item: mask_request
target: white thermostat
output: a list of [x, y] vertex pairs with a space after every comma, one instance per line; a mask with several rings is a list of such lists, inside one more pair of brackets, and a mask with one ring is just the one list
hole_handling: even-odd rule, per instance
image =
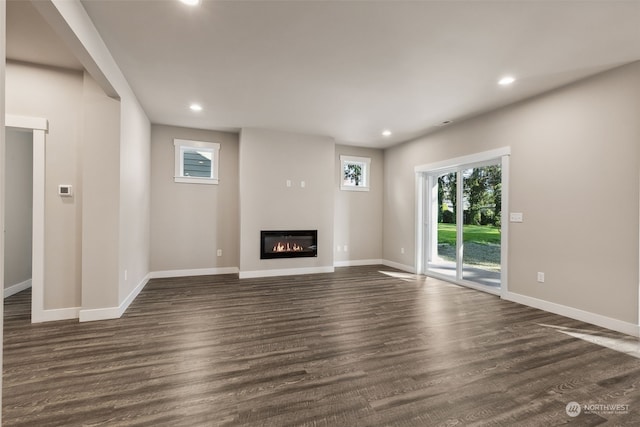
[[68, 197], [72, 196], [72, 185], [59, 185], [58, 188], [58, 194], [63, 197]]

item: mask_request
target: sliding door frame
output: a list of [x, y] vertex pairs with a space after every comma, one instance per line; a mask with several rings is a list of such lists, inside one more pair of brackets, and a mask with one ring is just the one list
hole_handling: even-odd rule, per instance
[[[508, 293], [508, 241], [509, 207], [509, 169], [510, 147], [496, 149], [415, 167], [416, 181], [416, 258], [415, 262], [417, 274], [427, 275], [486, 292], [503, 296]], [[434, 214], [429, 207], [434, 205], [432, 199], [438, 195], [433, 192], [435, 174], [457, 171], [458, 188], [462, 188], [462, 174], [458, 171], [462, 167], [476, 167], [496, 160], [501, 166], [502, 194], [501, 249], [501, 285], [499, 291], [472, 282], [457, 278], [462, 276], [462, 259], [459, 252], [462, 245], [463, 233], [457, 233], [457, 242], [456, 249], [457, 259], [461, 262], [456, 262], [457, 270], [455, 279], [447, 276], [437, 274], [428, 270], [428, 259], [433, 248], [430, 247], [430, 237], [435, 226]], [[458, 209], [456, 213], [456, 222], [462, 225], [463, 209]]]

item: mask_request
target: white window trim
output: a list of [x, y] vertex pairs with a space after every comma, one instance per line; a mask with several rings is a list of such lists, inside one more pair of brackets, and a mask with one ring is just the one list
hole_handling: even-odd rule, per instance
[[[218, 143], [190, 140], [178, 139], [174, 139], [174, 182], [179, 183], [212, 184], [219, 184], [218, 174], [219, 166], [219, 156], [220, 144]], [[203, 148], [212, 151], [212, 178], [200, 177], [193, 177], [183, 176], [184, 170], [181, 152], [183, 147], [196, 148]]]
[[[370, 172], [371, 158], [367, 157], [363, 157], [340, 155], [340, 162], [341, 165], [340, 170], [340, 186], [341, 190], [348, 191], [370, 191]], [[344, 171], [346, 163], [362, 163], [365, 165], [363, 173], [364, 181], [365, 185], [356, 186], [350, 185], [344, 185]]]

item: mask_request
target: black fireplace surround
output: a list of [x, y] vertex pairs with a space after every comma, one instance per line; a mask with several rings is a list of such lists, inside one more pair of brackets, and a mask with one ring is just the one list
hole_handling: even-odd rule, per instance
[[260, 249], [260, 259], [287, 258], [310, 257], [317, 257], [317, 230], [261, 230]]

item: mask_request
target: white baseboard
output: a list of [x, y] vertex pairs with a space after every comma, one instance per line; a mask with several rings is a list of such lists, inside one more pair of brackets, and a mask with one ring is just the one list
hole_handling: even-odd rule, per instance
[[297, 275], [308, 274], [327, 273], [331, 273], [335, 271], [334, 266], [328, 266], [324, 267], [295, 268], [285, 269], [262, 270], [250, 271], [240, 271], [239, 276], [240, 279], [266, 277], [280, 276]]
[[222, 267], [220, 268], [211, 268], [193, 269], [171, 270], [157, 271], [149, 273], [149, 279], [160, 278], [185, 277], [192, 276], [209, 275], [232, 274], [237, 274], [239, 271], [238, 267]]
[[129, 306], [132, 303], [148, 282], [151, 274], [149, 272], [141, 281], [120, 304], [118, 307], [112, 307], [93, 309], [81, 309], [79, 312], [79, 321], [82, 322], [112, 319], [116, 319], [121, 317]]
[[143, 289], [146, 285], [150, 279], [150, 273], [148, 273], [134, 289], [130, 293], [123, 301], [118, 308], [118, 318], [121, 317], [129, 306], [135, 299]]
[[52, 309], [45, 309], [38, 313], [32, 312], [32, 323], [37, 323], [63, 320], [76, 319], [79, 317], [80, 307], [70, 307], [72, 308]]
[[204, 275], [225, 274], [233, 274], [238, 273], [238, 267], [226, 267], [222, 268], [191, 269], [179, 270], [169, 270], [152, 272], [148, 273], [123, 301], [118, 307], [111, 307], [92, 309], [81, 309], [79, 313], [79, 321], [82, 322], [112, 319], [120, 318], [146, 285], [150, 279], [157, 278], [161, 278], [182, 277]]
[[119, 312], [119, 307], [106, 307], [108, 308], [86, 309], [81, 309], [79, 312], [79, 322], [84, 322], [101, 320], [116, 319], [120, 317], [118, 314]]
[[31, 287], [32, 285], [32, 279], [28, 279], [20, 283], [12, 285], [8, 287], [4, 288], [4, 298], [14, 295], [18, 293]]
[[549, 312], [605, 328], [633, 336], [640, 337], [640, 329], [638, 325], [605, 316], [566, 306], [511, 292], [507, 292], [502, 295], [502, 299], [518, 303]]
[[361, 260], [334, 261], [334, 267], [342, 267], [357, 266], [376, 265], [380, 265], [384, 264], [382, 259], [363, 259]]
[[395, 262], [387, 260], [382, 260], [381, 264], [391, 267], [410, 273], [415, 274], [416, 270], [415, 271], [415, 267], [407, 265], [402, 264]]

